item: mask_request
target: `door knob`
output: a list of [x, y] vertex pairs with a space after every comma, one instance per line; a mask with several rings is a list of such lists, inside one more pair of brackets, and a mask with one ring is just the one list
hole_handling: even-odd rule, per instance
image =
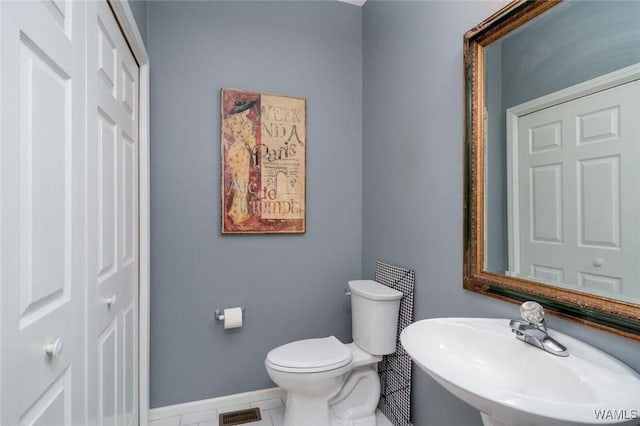
[[104, 299], [104, 301], [109, 309], [111, 306], [116, 304], [117, 300], [117, 296], [115, 294], [110, 297]]
[[63, 343], [61, 338], [57, 338], [53, 343], [47, 344], [45, 348], [47, 355], [51, 358], [56, 358], [60, 356], [63, 350]]
[[593, 266], [598, 267], [602, 266], [603, 262], [604, 261], [600, 258], [597, 258], [592, 261]]

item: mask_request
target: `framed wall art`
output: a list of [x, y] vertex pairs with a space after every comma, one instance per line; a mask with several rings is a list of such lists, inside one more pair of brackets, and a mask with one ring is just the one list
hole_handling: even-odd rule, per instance
[[306, 219], [306, 99], [236, 89], [221, 88], [221, 232], [227, 234], [305, 233]]

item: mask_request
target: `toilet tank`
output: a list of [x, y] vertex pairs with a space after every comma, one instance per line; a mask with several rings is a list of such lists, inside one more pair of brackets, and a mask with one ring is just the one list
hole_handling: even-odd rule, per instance
[[398, 314], [402, 293], [389, 287], [372, 280], [355, 280], [347, 282], [351, 293], [352, 321], [352, 334], [354, 343], [360, 348], [373, 355], [385, 355], [395, 352], [396, 344]]

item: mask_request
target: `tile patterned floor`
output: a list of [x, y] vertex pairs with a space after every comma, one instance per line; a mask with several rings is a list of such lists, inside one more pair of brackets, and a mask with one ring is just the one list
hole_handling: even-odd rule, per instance
[[[262, 420], [255, 422], [247, 423], [246, 426], [282, 426], [284, 422], [284, 407], [285, 401], [279, 397], [265, 400], [257, 401], [248, 404], [235, 406], [223, 407], [217, 410], [201, 411], [163, 419], [152, 421], [150, 426], [219, 426], [218, 421], [218, 417], [220, 413], [256, 407], [260, 408]], [[394, 426], [378, 411], [376, 415], [378, 426]]]

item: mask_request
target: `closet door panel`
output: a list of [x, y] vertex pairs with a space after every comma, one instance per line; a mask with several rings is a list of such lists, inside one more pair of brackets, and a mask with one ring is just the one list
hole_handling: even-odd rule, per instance
[[107, 2], [92, 2], [87, 5], [88, 45], [96, 48], [88, 50], [88, 156], [87, 154], [89, 194], [87, 218], [89, 236], [88, 259], [89, 276], [87, 306], [88, 371], [99, 371], [98, 375], [89, 375], [88, 403], [89, 417], [99, 425], [132, 425], [138, 422], [137, 397], [138, 348], [137, 344], [138, 266], [138, 67]]
[[0, 2], [1, 123], [0, 150], [0, 238], [0, 308], [2, 343], [0, 350], [1, 382], [0, 425], [63, 425], [82, 424], [84, 419], [84, 338], [85, 256], [84, 249], [85, 225], [84, 70], [84, 4], [80, 2], [8, 2]]

